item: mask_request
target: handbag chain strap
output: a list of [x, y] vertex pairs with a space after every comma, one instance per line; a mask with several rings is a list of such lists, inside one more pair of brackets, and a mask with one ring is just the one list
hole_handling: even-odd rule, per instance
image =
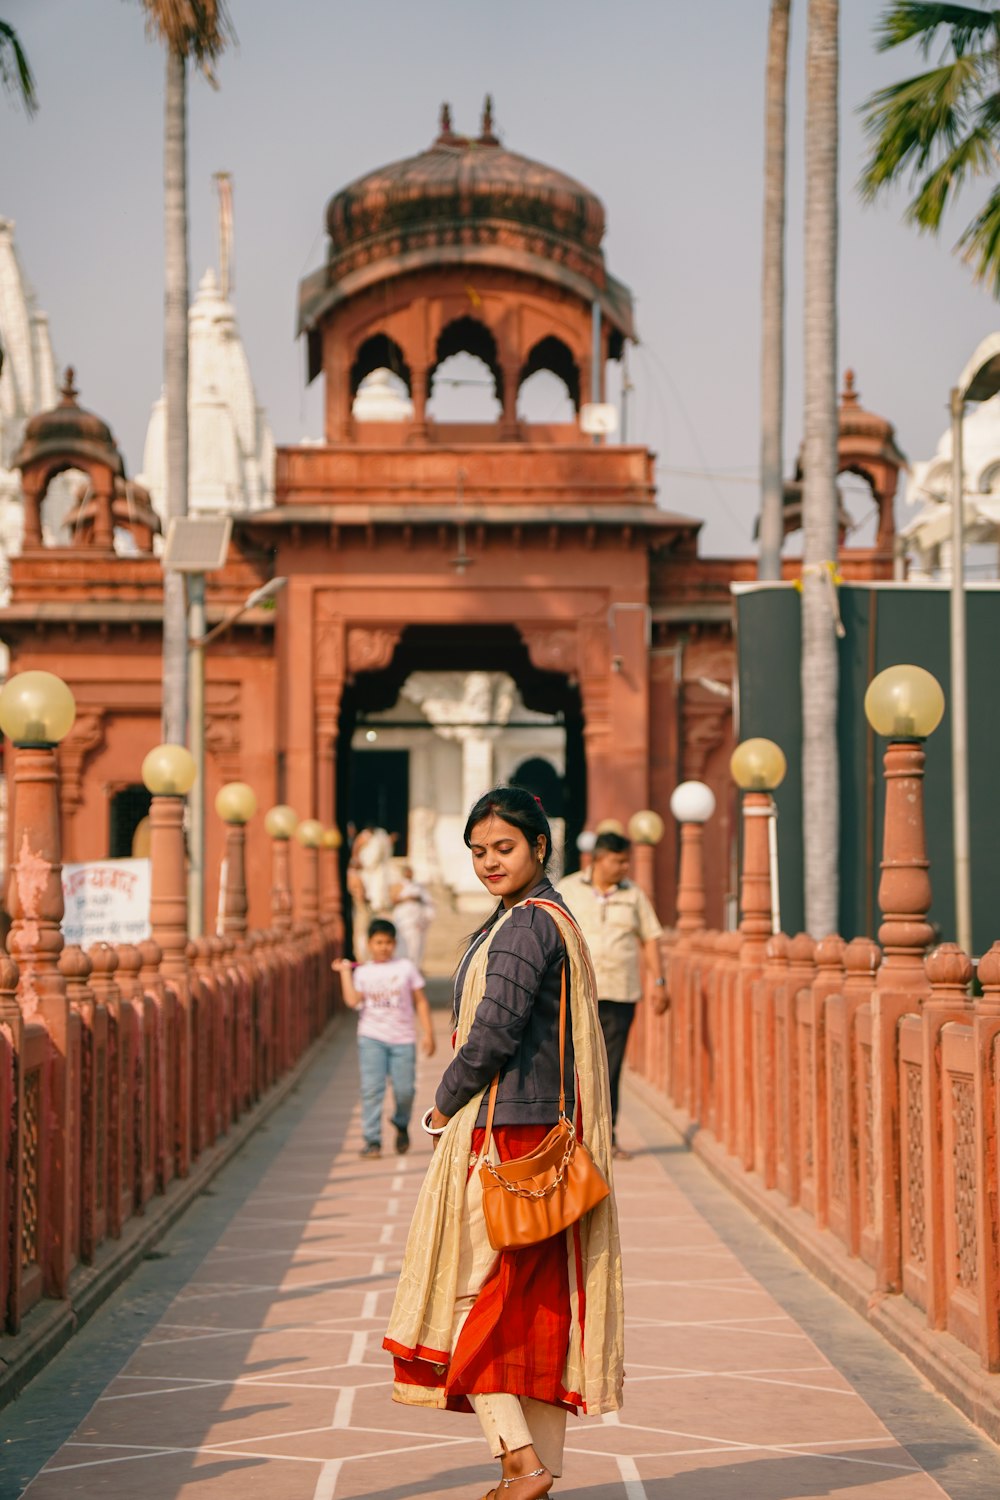
[[[549, 1195], [564, 1182], [565, 1173], [574, 1153], [576, 1145], [575, 1126], [566, 1114], [564, 1078], [567, 1000], [567, 979], [568, 955], [563, 942], [563, 964], [561, 976], [559, 1025], [560, 1085], [559, 1098], [559, 1122], [565, 1121], [567, 1128], [567, 1146], [554, 1182], [543, 1188], [530, 1190], [512, 1185], [503, 1178], [489, 1159], [492, 1137], [493, 1123], [500, 1076], [499, 1071], [491, 1083], [486, 1125], [486, 1135], [483, 1153], [483, 1163], [498, 1183], [512, 1195], [527, 1198], [541, 1198]], [[525, 905], [552, 906], [556, 903], [541, 901], [528, 901]]]

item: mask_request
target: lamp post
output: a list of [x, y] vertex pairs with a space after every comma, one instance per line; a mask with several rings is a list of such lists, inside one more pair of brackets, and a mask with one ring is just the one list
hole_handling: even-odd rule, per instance
[[303, 927], [314, 928], [319, 921], [318, 853], [324, 833], [322, 824], [317, 819], [305, 819], [296, 826], [295, 835], [304, 852], [304, 862], [300, 906], [300, 916]]
[[226, 846], [220, 877], [218, 931], [220, 935], [232, 934], [239, 950], [245, 949], [248, 907], [245, 857], [246, 825], [257, 811], [257, 798], [252, 788], [244, 782], [229, 782], [222, 787], [215, 797], [215, 811], [226, 824]]
[[287, 584], [287, 577], [276, 577], [250, 593], [244, 601], [213, 628], [206, 632], [205, 597], [205, 574], [190, 572], [189, 577], [189, 737], [197, 775], [190, 809], [189, 936], [196, 938], [202, 935], [204, 927], [205, 803], [205, 649], [249, 610], [270, 600]]
[[680, 848], [677, 890], [677, 931], [683, 935], [705, 928], [705, 895], [703, 853], [703, 826], [715, 812], [716, 800], [711, 788], [699, 781], [685, 781], [676, 787], [670, 799], [670, 810], [680, 829]]
[[759, 946], [762, 955], [768, 936], [780, 931], [780, 914], [776, 833], [776, 808], [771, 794], [784, 779], [788, 763], [779, 745], [766, 738], [751, 738], [739, 744], [731, 757], [730, 768], [734, 780], [743, 792], [743, 865], [741, 887], [741, 934]]
[[289, 841], [298, 823], [298, 816], [293, 808], [285, 804], [280, 804], [271, 808], [265, 816], [265, 830], [272, 841], [272, 899], [271, 904], [272, 926], [275, 932], [285, 938], [293, 929], [293, 906], [289, 862]]
[[923, 959], [933, 932], [927, 920], [932, 895], [925, 841], [923, 786], [925, 756], [922, 742], [938, 726], [944, 711], [944, 695], [934, 676], [914, 665], [897, 665], [878, 674], [869, 685], [863, 705], [873, 731], [889, 740], [884, 755], [885, 803], [882, 858], [878, 897], [882, 920], [878, 935], [885, 956], [876, 976], [872, 1000], [873, 1024], [872, 1051], [873, 1077], [878, 1080], [874, 1157], [882, 1164], [876, 1185], [875, 1224], [877, 1245], [876, 1286], [879, 1291], [896, 1292], [902, 1290], [902, 1232], [900, 1220], [900, 1132], [906, 1129], [900, 1121], [900, 1065], [897, 1033], [902, 1016], [923, 1005], [929, 987]]
[[182, 745], [164, 743], [149, 751], [142, 763], [141, 773], [143, 782], [152, 795], [150, 813], [151, 901], [150, 914], [152, 934], [162, 951], [161, 971], [165, 979], [186, 981], [188, 972], [186, 950], [188, 933], [184, 825], [185, 799], [196, 781], [195, 757]]
[[878, 988], [924, 988], [923, 956], [933, 933], [926, 919], [932, 896], [925, 840], [923, 786], [925, 756], [923, 742], [939, 724], [945, 707], [942, 689], [933, 675], [916, 665], [897, 665], [880, 672], [869, 685], [864, 702], [865, 713], [874, 731], [888, 740], [884, 760], [886, 794], [881, 874], [878, 897], [882, 920], [878, 935], [886, 956], [877, 978]]
[[627, 823], [627, 836], [634, 846], [635, 867], [637, 882], [650, 900], [654, 900], [655, 891], [653, 850], [663, 837], [664, 823], [660, 815], [651, 809], [644, 809], [633, 814]]
[[[40, 1019], [47, 1029], [54, 1053], [45, 1108], [48, 1118], [35, 1121], [39, 1135], [46, 1131], [51, 1141], [69, 1139], [75, 1086], [66, 980], [58, 965], [64, 942], [60, 926], [64, 911], [61, 872], [61, 846], [56, 747], [73, 726], [76, 710], [73, 695], [64, 681], [48, 672], [29, 671], [11, 677], [0, 693], [0, 729], [15, 747], [12, 864], [8, 903], [12, 924], [6, 945], [19, 970], [18, 999], [24, 1017]], [[64, 1297], [72, 1261], [73, 1172], [62, 1152], [49, 1153], [45, 1201], [36, 1204], [38, 1260], [46, 1294]]]

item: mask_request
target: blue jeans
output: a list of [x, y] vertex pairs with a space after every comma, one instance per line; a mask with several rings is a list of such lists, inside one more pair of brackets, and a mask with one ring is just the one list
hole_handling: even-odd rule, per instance
[[362, 1128], [366, 1143], [381, 1144], [383, 1107], [387, 1081], [391, 1079], [395, 1105], [391, 1121], [397, 1130], [407, 1129], [410, 1120], [415, 1092], [416, 1043], [390, 1044], [362, 1035], [358, 1038], [361, 1090]]

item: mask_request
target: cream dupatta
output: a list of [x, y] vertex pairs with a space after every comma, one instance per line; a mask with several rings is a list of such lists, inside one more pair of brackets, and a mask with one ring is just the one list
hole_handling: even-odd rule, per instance
[[[461, 1236], [473, 1134], [485, 1088], [452, 1117], [440, 1138], [422, 1186], [412, 1220], [385, 1342], [387, 1347], [444, 1367], [450, 1359], [459, 1271]], [[572, 1229], [566, 1236], [572, 1314], [571, 1333], [563, 1383], [565, 1390], [580, 1393], [587, 1413], [611, 1412], [621, 1407], [624, 1345], [622, 1273], [617, 1215], [613, 1192], [579, 1222], [580, 1258], [579, 1276]], [[590, 954], [575, 922], [563, 908], [552, 902], [537, 901], [557, 923], [566, 951], [578, 1097], [587, 1145], [598, 1166], [611, 1183], [611, 1122], [608, 1077]], [[496, 932], [510, 916], [507, 911], [469, 962], [460, 1002], [456, 1046], [467, 1040], [484, 988], [489, 949]], [[396, 1382], [393, 1398], [408, 1404], [445, 1406], [445, 1392]], [[581, 1291], [585, 1318], [580, 1320]]]

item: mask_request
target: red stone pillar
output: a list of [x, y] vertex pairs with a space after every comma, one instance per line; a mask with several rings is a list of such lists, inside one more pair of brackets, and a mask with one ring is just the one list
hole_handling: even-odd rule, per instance
[[[187, 952], [187, 896], [184, 839], [184, 799], [174, 795], [153, 795], [150, 808], [151, 918], [152, 937], [161, 951], [160, 974], [176, 1001], [167, 1049], [172, 1054], [163, 1060], [176, 1082], [176, 1094], [173, 1101], [174, 1120], [174, 1169], [179, 1177], [188, 1173], [192, 1151], [192, 1079], [191, 1060], [194, 1041], [191, 1023], [191, 998]], [[164, 1167], [164, 1178], [172, 1174]]]
[[948, 1280], [945, 1262], [946, 1249], [942, 1184], [947, 1166], [943, 1158], [941, 1121], [945, 1110], [953, 1106], [944, 1098], [942, 1056], [942, 1030], [948, 1023], [973, 1024], [973, 1012], [968, 990], [974, 970], [969, 957], [954, 943], [940, 944], [926, 959], [925, 968], [930, 991], [921, 1004], [923, 1136], [927, 1317], [930, 1328], [945, 1329], [948, 1321]]
[[16, 747], [14, 766], [13, 864], [8, 896], [12, 926], [6, 943], [21, 972], [18, 995], [25, 1019], [39, 1021], [46, 1027], [52, 1047], [46, 1118], [39, 1121], [39, 1148], [45, 1164], [45, 1201], [38, 1206], [43, 1222], [43, 1284], [47, 1295], [65, 1297], [72, 1263], [71, 1235], [77, 1186], [69, 1149], [73, 1099], [79, 1083], [74, 1076], [66, 982], [58, 967], [63, 944], [60, 924], [64, 913], [61, 876], [60, 821], [55, 747], [51, 744], [21, 744]]
[[885, 956], [876, 981], [873, 997], [873, 1085], [875, 1089], [876, 1157], [880, 1164], [876, 1201], [876, 1236], [879, 1248], [876, 1281], [880, 1292], [899, 1292], [902, 1288], [900, 1213], [900, 1080], [898, 1030], [901, 1016], [918, 1010], [928, 988], [923, 959], [933, 931], [926, 920], [932, 897], [924, 827], [923, 786], [925, 755], [921, 741], [900, 740], [889, 742], [883, 759], [886, 791], [883, 852], [878, 898], [883, 920], [878, 932]]
[[[998, 1147], [998, 1116], [1000, 1109], [998, 1094], [998, 1067], [1000, 1063], [1000, 942], [996, 942], [979, 962], [978, 975], [983, 994], [974, 1002], [975, 1086], [977, 1130], [976, 1192], [977, 1238], [980, 1247], [996, 1246], [1000, 1241], [1000, 1151]], [[1000, 1370], [1000, 1264], [996, 1255], [987, 1252], [979, 1257], [980, 1292], [979, 1297], [979, 1354], [984, 1367], [990, 1371]]]

